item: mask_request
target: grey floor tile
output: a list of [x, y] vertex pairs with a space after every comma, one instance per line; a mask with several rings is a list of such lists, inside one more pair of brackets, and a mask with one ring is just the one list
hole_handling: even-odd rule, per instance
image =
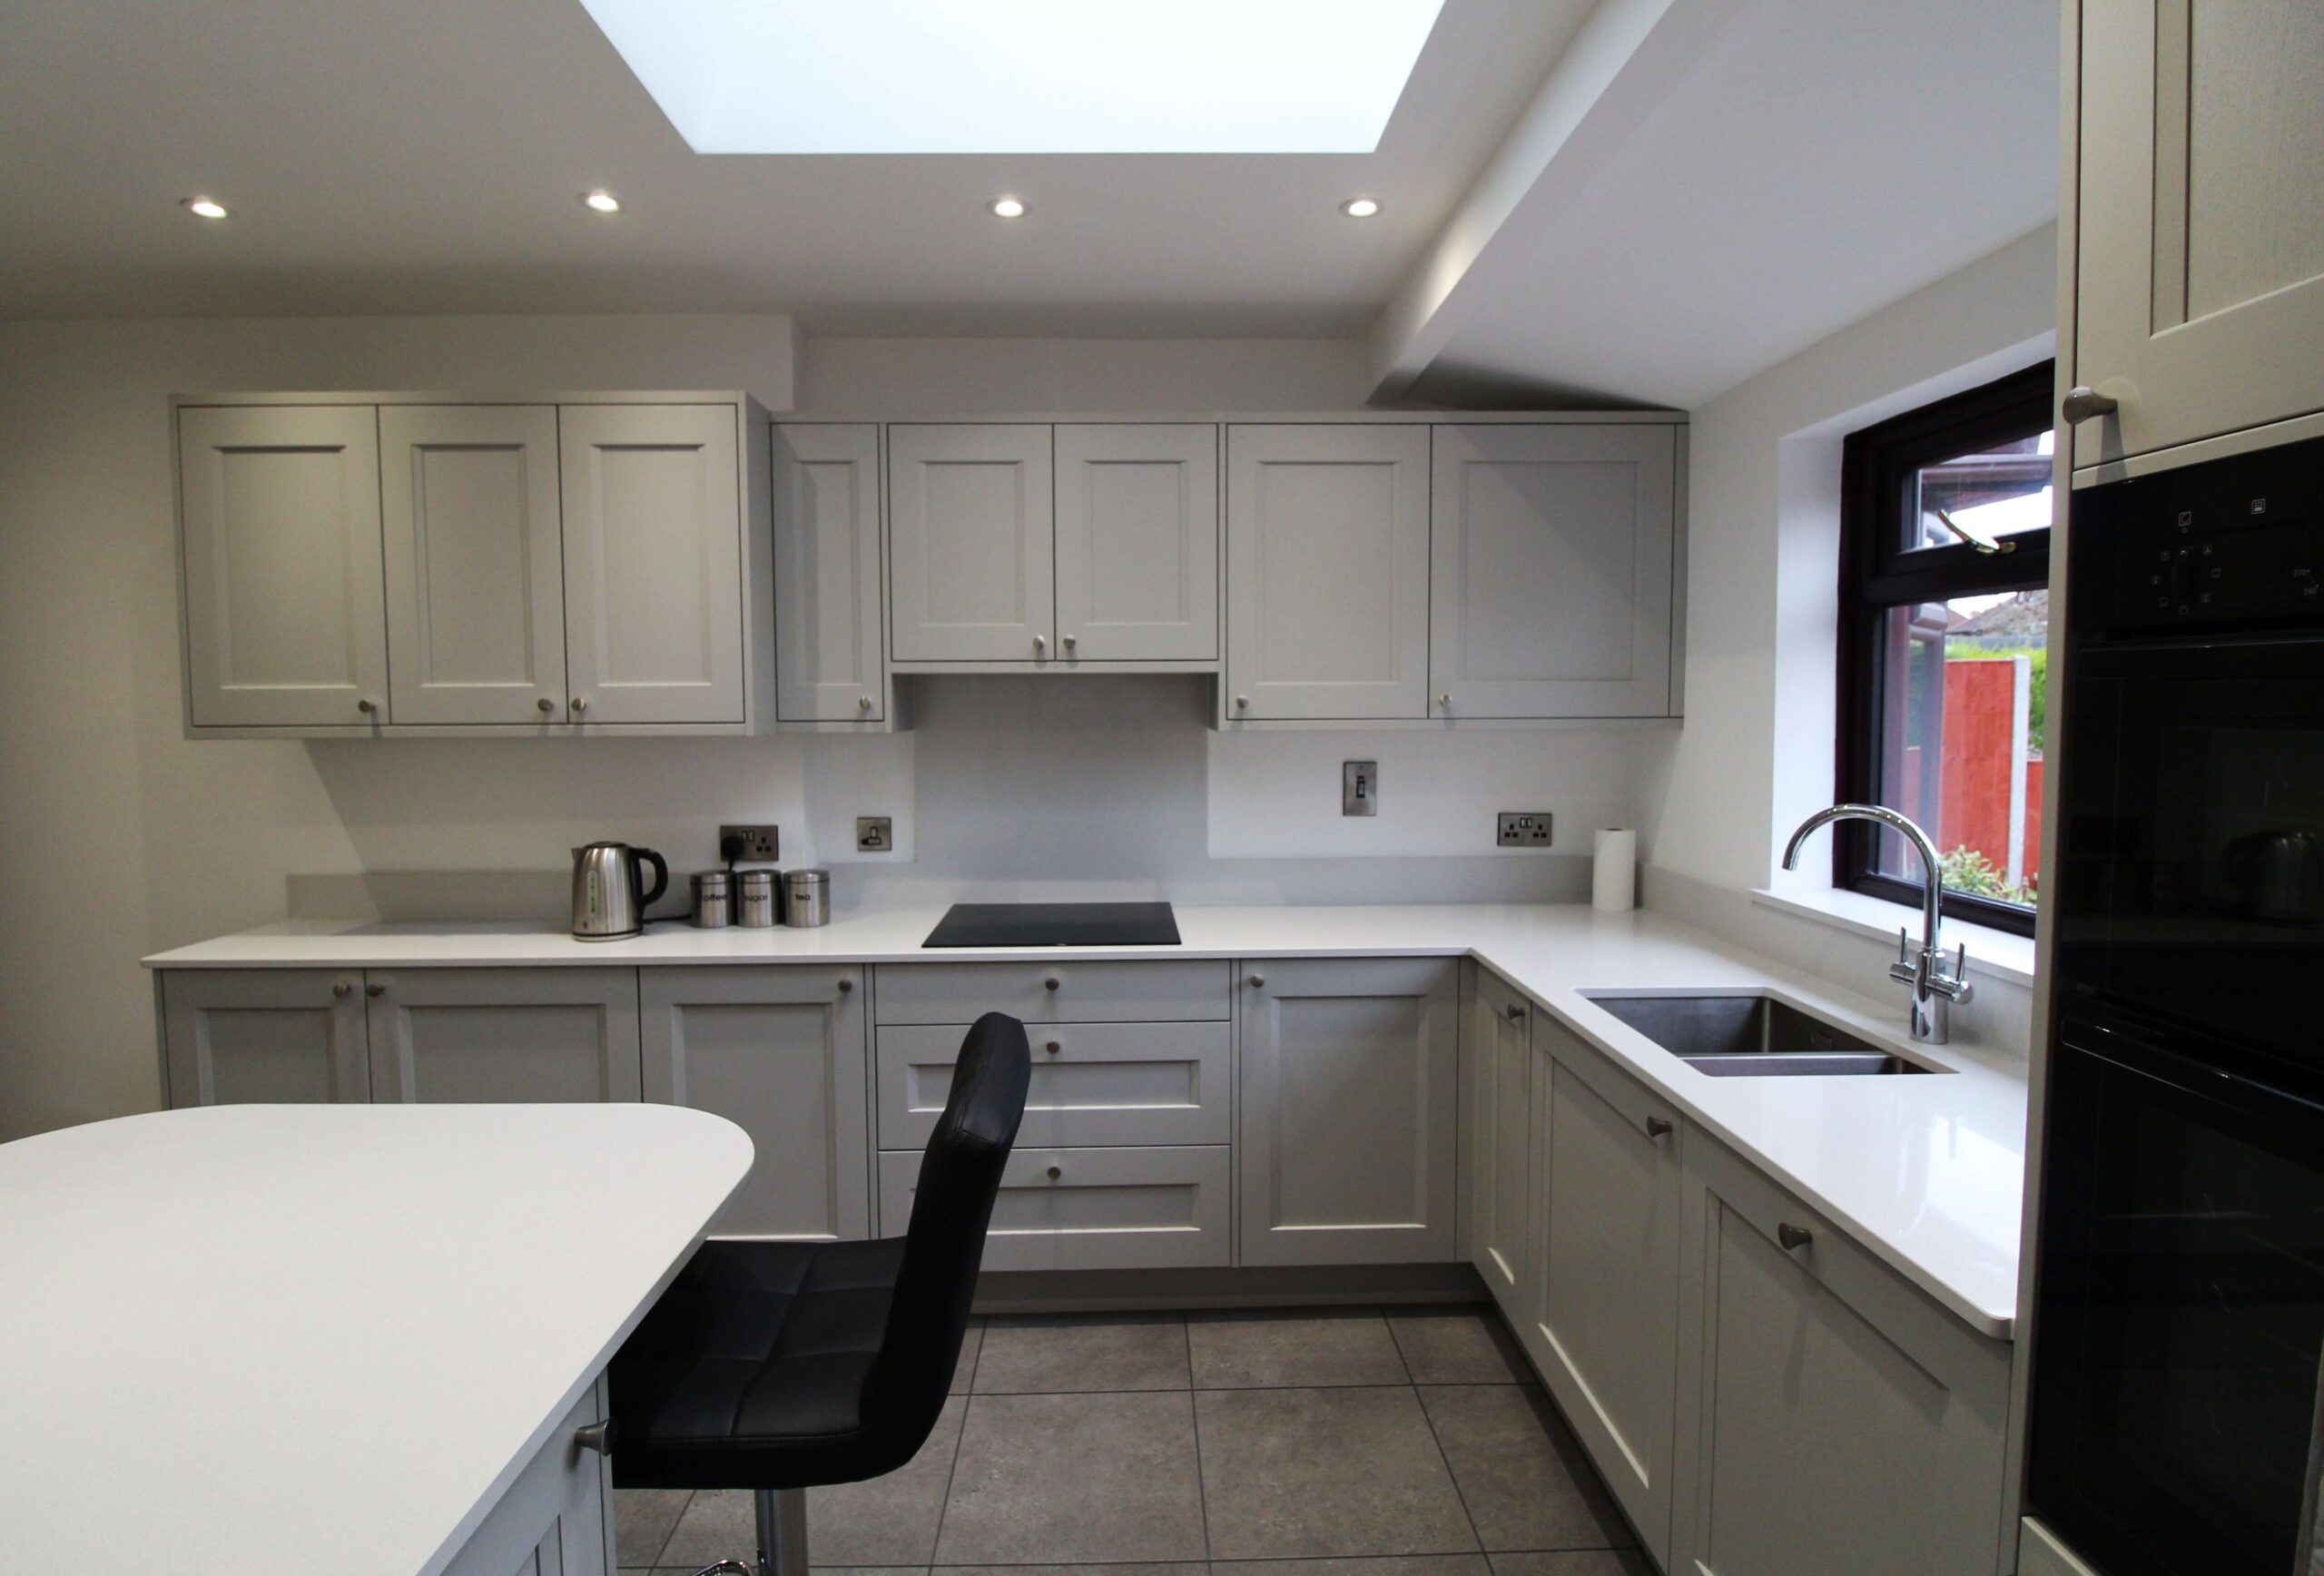
[[1413, 1382], [1420, 1384], [1529, 1383], [1531, 1377], [1526, 1361], [1503, 1321], [1491, 1311], [1465, 1308], [1393, 1314], [1387, 1321]]
[[662, 1551], [691, 1498], [692, 1490], [618, 1489], [614, 1492], [616, 1556], [618, 1565], [625, 1568], [648, 1568], [657, 1563]]
[[[911, 1463], [893, 1473], [871, 1482], [809, 1490], [809, 1557], [812, 1565], [899, 1566], [923, 1568], [932, 1554], [946, 1488], [967, 1405], [966, 1397], [948, 1400], [929, 1441]], [[661, 1553], [659, 1564], [695, 1570], [726, 1557], [749, 1560], [755, 1547], [755, 1508], [749, 1491], [697, 1492]]]
[[1539, 1391], [1528, 1386], [1496, 1385], [1423, 1386], [1418, 1392], [1480, 1538], [1488, 1551], [1543, 1551], [1603, 1549], [1630, 1544], [1630, 1532], [1572, 1435]]
[[1485, 1554], [1446, 1554], [1304, 1560], [1220, 1561], [1210, 1565], [1211, 1576], [1491, 1576]]
[[977, 1395], [970, 1402], [937, 1553], [938, 1563], [958, 1565], [1201, 1561], [1205, 1554], [1202, 1506], [1190, 1396], [1183, 1391], [1129, 1394]]
[[1412, 1387], [1197, 1391], [1196, 1401], [1211, 1553], [1219, 1560], [1468, 1552], [1479, 1545], [1413, 1388]]
[[931, 1576], [1205, 1576], [1209, 1567], [1202, 1561], [1178, 1561], [1068, 1565], [1044, 1564], [938, 1566], [931, 1572]]
[[1652, 1564], [1643, 1552], [1634, 1548], [1606, 1550], [1493, 1553], [1491, 1557], [1494, 1576], [1657, 1576]]
[[980, 1357], [986, 1322], [980, 1318], [970, 1320], [964, 1335], [949, 1393], [955, 1395], [970, 1394]]
[[1184, 1389], [1189, 1385], [1186, 1333], [1181, 1316], [1173, 1314], [1048, 1318], [993, 1318], [987, 1323], [974, 1381], [975, 1394], [1038, 1394]]
[[[857, 1566], [827, 1566], [813, 1562], [811, 1551], [810, 1576], [927, 1576], [927, 1568], [920, 1565], [872, 1567]], [[686, 1576], [694, 1576], [690, 1571]]]
[[1283, 1315], [1192, 1315], [1187, 1324], [1195, 1386], [1199, 1389], [1399, 1384], [1410, 1381], [1386, 1323], [1376, 1309], [1318, 1310]]

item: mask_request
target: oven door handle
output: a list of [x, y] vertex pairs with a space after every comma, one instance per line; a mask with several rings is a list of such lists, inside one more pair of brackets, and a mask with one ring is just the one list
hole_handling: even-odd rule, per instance
[[2281, 1108], [2287, 1101], [2318, 1116], [2324, 1116], [2324, 1091], [2309, 1094], [2235, 1069], [2218, 1066], [2165, 1046], [2149, 1035], [2134, 1032], [2115, 1025], [2070, 1022], [2060, 1029], [2061, 1047], [2102, 1060], [2123, 1071], [2194, 1097], [2245, 1108]]

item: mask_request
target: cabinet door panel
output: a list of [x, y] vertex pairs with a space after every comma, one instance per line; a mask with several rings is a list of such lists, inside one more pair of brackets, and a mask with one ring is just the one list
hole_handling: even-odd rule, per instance
[[778, 712], [784, 722], [881, 722], [885, 715], [879, 428], [872, 424], [781, 424], [773, 428], [773, 488]]
[[714, 1112], [743, 1127], [756, 1151], [750, 1174], [711, 1224], [711, 1235], [809, 1239], [859, 1238], [870, 1236], [871, 1142], [867, 1092], [867, 1039], [859, 968], [779, 967], [645, 969], [640, 978], [645, 1098]]
[[1669, 1542], [1676, 1384], [1680, 1177], [1673, 1131], [1649, 1134], [1648, 1122], [1675, 1124], [1675, 1115], [1558, 1025], [1536, 1024], [1554, 1043], [1548, 1167], [1544, 1319], [1531, 1331], [1546, 1380], [1659, 1563], [1664, 1562]]
[[[1089, 1147], [1225, 1145], [1230, 1137], [1231, 1026], [1218, 1023], [1081, 1023], [1033, 1026], [1031, 1080], [1018, 1142], [1024, 1146]], [[891, 1150], [925, 1145], [944, 1107], [967, 1025], [891, 1025], [880, 1030], [877, 1074], [879, 1142]]]
[[182, 409], [178, 412], [191, 718], [195, 725], [360, 725], [386, 718], [358, 704], [384, 705], [388, 691], [376, 410], [369, 405]]
[[1438, 427], [1433, 431], [1432, 549], [1431, 689], [1445, 716], [1462, 718], [1664, 715], [1670, 706], [1675, 438], [1668, 427], [1596, 425], [1555, 427]]
[[532, 1458], [523, 1465], [480, 1524], [444, 1567], [445, 1576], [605, 1576], [613, 1561], [611, 1457], [606, 1453], [576, 1446], [575, 1433], [609, 1415], [603, 1377], [586, 1390]]
[[730, 405], [668, 406], [564, 406], [559, 410], [564, 534], [567, 666], [570, 686], [586, 706], [574, 720], [585, 724], [715, 724], [744, 721], [743, 544], [734, 408]]
[[[1226, 1147], [1059, 1148], [1019, 1145], [1005, 1165], [980, 1265], [987, 1270], [1068, 1270], [1225, 1266], [1229, 1261], [1229, 1153]], [[885, 1151], [880, 1157], [882, 1233], [900, 1236], [907, 1228], [921, 1157], [918, 1151]]]
[[404, 724], [534, 724], [566, 720], [563, 555], [556, 409], [548, 406], [389, 406], [379, 410], [391, 719]]
[[1464, 1096], [1470, 1114], [1461, 1164], [1470, 1178], [1469, 1258], [1513, 1324], [1521, 1321], [1520, 1300], [1531, 1257], [1531, 1180], [1528, 1170], [1532, 1144], [1530, 1021], [1531, 1007], [1525, 998], [1497, 977], [1480, 969], [1470, 1017], [1462, 1038]]
[[1218, 544], [1217, 428], [1208, 425], [1068, 425], [1056, 428], [1056, 609], [1061, 656], [1084, 661], [1212, 660], [1218, 655]]
[[2324, 409], [2324, 209], [2314, 200], [2324, 178], [2324, 15], [2303, 0], [2254, 0], [2211, 6], [2188, 0], [2138, 0], [2081, 8], [2081, 123], [2074, 380], [2120, 399], [2119, 412], [2076, 427], [2074, 465], [2083, 467]]
[[628, 968], [375, 970], [367, 976], [369, 1039], [373, 1099], [382, 1102], [530, 1102], [636, 1100], [642, 1098], [636, 973]]
[[[2004, 1442], [2010, 1358], [2007, 1345], [1978, 1337], [1756, 1171], [1715, 1145], [1689, 1143], [1689, 1167], [1704, 1180], [1699, 1367], [1686, 1376], [1700, 1387], [1689, 1567], [1724, 1576], [1838, 1576], [1875, 1569], [1907, 1576], [1980, 1576], [1997, 1568], [2003, 1546]], [[1809, 1232], [1805, 1246], [1786, 1250], [1774, 1235], [1785, 1224]]]
[[899, 661], [1044, 661], [1055, 654], [1051, 431], [1043, 425], [901, 425], [889, 428], [893, 656]]
[[215, 1104], [362, 1102], [370, 1098], [360, 973], [323, 970], [171, 970], [162, 980], [169, 1104], [173, 1107]]
[[1427, 714], [1429, 438], [1423, 428], [1379, 426], [1236, 426], [1228, 428], [1228, 714], [1230, 720], [1421, 718]]
[[1246, 963], [1242, 998], [1240, 1165], [1243, 1263], [1264, 1264], [1439, 1263], [1453, 1258], [1458, 1073], [1457, 968], [1446, 960], [1266, 960]]

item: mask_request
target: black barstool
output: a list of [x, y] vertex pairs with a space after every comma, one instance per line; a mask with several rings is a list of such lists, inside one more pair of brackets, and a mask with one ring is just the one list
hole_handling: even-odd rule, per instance
[[868, 1242], [796, 1243], [714, 1239], [704, 1244], [610, 1364], [614, 1482], [621, 1487], [756, 1490], [759, 1549], [756, 1570], [729, 1559], [704, 1571], [744, 1576], [807, 1576], [805, 1488], [880, 1477], [906, 1464], [930, 1435], [947, 1396], [962, 1343], [993, 1202], [1024, 1110], [1030, 1056], [1022, 1023], [989, 1012], [968, 1031], [947, 1102], [925, 1150], [906, 1236]]

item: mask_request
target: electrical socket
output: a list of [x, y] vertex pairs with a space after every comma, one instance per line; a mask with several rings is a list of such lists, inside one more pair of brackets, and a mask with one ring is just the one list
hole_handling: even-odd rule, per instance
[[891, 818], [887, 816], [866, 816], [855, 818], [856, 845], [859, 852], [888, 852], [893, 851]]
[[1497, 844], [1502, 847], [1547, 847], [1552, 843], [1552, 816], [1547, 812], [1531, 813], [1503, 812], [1497, 814]]
[[780, 859], [779, 825], [723, 824], [720, 828], [720, 858], [736, 862], [774, 862]]

